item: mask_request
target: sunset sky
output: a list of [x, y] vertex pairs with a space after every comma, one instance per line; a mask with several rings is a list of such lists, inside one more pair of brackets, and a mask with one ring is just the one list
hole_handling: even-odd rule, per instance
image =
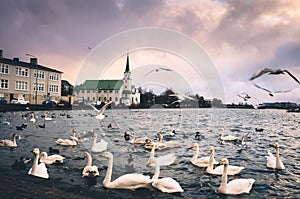
[[[30, 60], [24, 53], [29, 53], [39, 58], [39, 64], [63, 71], [63, 78], [75, 85], [82, 82], [82, 77], [93, 80], [95, 77], [83, 75], [85, 68], [94, 70], [100, 79], [121, 79], [124, 73], [127, 52], [130, 57], [133, 79], [135, 86], [144, 86], [150, 89], [151, 85], [161, 85], [162, 87], [173, 88], [186, 83], [188, 88], [179, 92], [202, 95], [206, 98], [213, 98], [215, 87], [211, 86], [212, 72], [224, 91], [224, 102], [230, 103], [244, 102], [236, 94], [244, 92], [252, 96], [252, 103], [286, 101], [300, 103], [300, 86], [287, 75], [281, 75], [274, 77], [266, 75], [257, 79], [256, 83], [272, 91], [291, 90], [290, 92], [275, 94], [273, 98], [266, 92], [255, 87], [249, 79], [254, 73], [264, 68], [286, 69], [300, 80], [300, 1], [278, 0], [172, 0], [50, 0], [46, 1], [34, 0], [1, 0], [1, 21], [0, 47], [3, 51], [5, 58], [19, 57], [23, 61]], [[173, 71], [158, 71], [146, 76], [144, 74], [158, 67], [168, 68]], [[157, 35], [162, 37], [158, 37], [151, 32], [151, 28], [164, 30]], [[203, 56], [204, 61], [198, 62], [193, 53]], [[211, 67], [209, 74], [204, 71], [206, 67]], [[144, 31], [141, 38], [135, 36], [140, 34], [140, 30]], [[213, 65], [204, 65], [205, 60]], [[199, 69], [200, 73], [195, 72], [194, 68]], [[121, 41], [125, 36], [130, 38]], [[192, 44], [197, 44], [195, 49]]]

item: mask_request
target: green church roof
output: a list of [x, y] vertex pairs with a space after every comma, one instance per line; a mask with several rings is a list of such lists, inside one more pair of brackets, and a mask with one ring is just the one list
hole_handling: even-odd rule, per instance
[[76, 90], [119, 90], [121, 88], [123, 81], [121, 80], [87, 80], [81, 85], [76, 87]]

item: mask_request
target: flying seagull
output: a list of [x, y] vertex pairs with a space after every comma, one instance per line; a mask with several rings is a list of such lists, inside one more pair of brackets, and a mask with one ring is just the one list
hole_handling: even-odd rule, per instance
[[242, 93], [237, 94], [237, 96], [243, 99], [245, 100], [243, 101], [248, 101], [248, 100], [253, 97], [250, 96], [246, 93], [242, 92]]
[[289, 92], [292, 90], [280, 91], [273, 92], [265, 88], [261, 87], [258, 85], [254, 83], [253, 83], [255, 87], [256, 87], [265, 91], [268, 92], [271, 97], [273, 97], [275, 93], [282, 93]]
[[100, 110], [99, 110], [94, 106], [90, 104], [90, 105], [97, 113], [96, 119], [97, 119], [101, 120], [105, 118], [105, 115], [103, 113], [109, 105], [110, 104], [113, 102], [111, 101], [107, 102], [104, 102], [106, 103], [102, 106]]
[[146, 74], [144, 75], [146, 76], [152, 73], [153, 72], [159, 72], [160, 70], [169, 71], [173, 71], [171, 69], [160, 67], [161, 68], [157, 68], [150, 71]]
[[265, 68], [263, 69], [252, 75], [253, 76], [249, 79], [250, 81], [255, 79], [260, 76], [266, 73], [268, 73], [274, 75], [283, 74], [287, 73], [289, 75], [299, 84], [300, 84], [299, 80], [287, 70], [285, 69], [273, 69]]

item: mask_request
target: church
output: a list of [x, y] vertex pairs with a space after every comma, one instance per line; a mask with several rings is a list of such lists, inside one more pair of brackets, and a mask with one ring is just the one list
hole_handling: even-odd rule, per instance
[[136, 105], [140, 103], [140, 94], [136, 88], [132, 84], [131, 74], [130, 70], [129, 61], [129, 57], [127, 54], [127, 59], [123, 79], [105, 80], [87, 80], [81, 85], [74, 87], [75, 99], [82, 101], [86, 103], [95, 103], [100, 104], [100, 103], [108, 100], [111, 101], [113, 105], [120, 105], [125, 106]]

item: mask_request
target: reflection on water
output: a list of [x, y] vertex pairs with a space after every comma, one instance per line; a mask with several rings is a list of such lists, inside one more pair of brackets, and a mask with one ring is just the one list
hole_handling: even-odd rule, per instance
[[[245, 110], [223, 109], [159, 109], [137, 110], [106, 110], [107, 117], [103, 120], [99, 121], [95, 119], [94, 111], [88, 110], [80, 110], [64, 111], [68, 114], [62, 114], [62, 111], [53, 111], [48, 115], [56, 114], [52, 121], [46, 121], [40, 117], [45, 112], [35, 112], [37, 119], [35, 123], [29, 122], [30, 118], [23, 118], [21, 112], [8, 113], [1, 113], [0, 122], [0, 139], [11, 139], [13, 132], [18, 132], [21, 136], [21, 140], [17, 140], [18, 147], [14, 149], [0, 148], [1, 162], [0, 160], [1, 173], [6, 175], [17, 176], [29, 182], [37, 181], [56, 188], [95, 197], [103, 196], [129, 198], [135, 197], [162, 198], [169, 197], [190, 198], [198, 197], [215, 198], [222, 198], [225, 196], [216, 192], [221, 180], [221, 176], [210, 175], [205, 172], [205, 168], [198, 168], [192, 165], [189, 161], [195, 151], [186, 149], [195, 141], [200, 145], [200, 156], [209, 156], [205, 149], [209, 145], [215, 146], [215, 158], [219, 160], [226, 156], [232, 165], [238, 165], [246, 168], [237, 176], [230, 176], [229, 180], [240, 178], [252, 178], [256, 179], [250, 194], [243, 194], [242, 198], [263, 198], [276, 197], [281, 198], [287, 196], [295, 198], [300, 194], [299, 190], [300, 174], [299, 169], [300, 163], [300, 135], [299, 131], [300, 119], [300, 114], [286, 112], [282, 110]], [[156, 133], [160, 132], [167, 137], [172, 131], [176, 130], [175, 137], [170, 137], [171, 140], [178, 140], [182, 147], [157, 151], [155, 156], [164, 155], [170, 153], [175, 153], [177, 157], [174, 164], [166, 167], [161, 167], [160, 177], [171, 177], [180, 183], [185, 192], [178, 194], [165, 194], [149, 186], [135, 191], [123, 190], [111, 190], [103, 188], [102, 184], [107, 166], [107, 160], [101, 157], [101, 154], [93, 154], [93, 164], [98, 166], [100, 176], [95, 178], [82, 178], [81, 173], [86, 163], [82, 158], [84, 151], [90, 150], [93, 140], [93, 132], [98, 133], [98, 141], [102, 138], [109, 143], [108, 148], [114, 155], [114, 162], [112, 180], [123, 174], [131, 172], [141, 173], [152, 176], [155, 168], [145, 166], [150, 154], [142, 145], [135, 146], [124, 140], [124, 132], [135, 131], [136, 137], [143, 137], [148, 136], [154, 140]], [[27, 164], [25, 169], [12, 168], [13, 164], [22, 157], [33, 158], [32, 149], [37, 148], [48, 153], [49, 147], [59, 149], [61, 155], [66, 158], [63, 164], [48, 165], [49, 180], [39, 179], [26, 175], [32, 163]], [[282, 171], [276, 171], [266, 167], [266, 161], [267, 149], [275, 153], [274, 142], [279, 142], [281, 158], [287, 169]], [[59, 138], [70, 138], [73, 128], [77, 128], [77, 133], [82, 141], [79, 146], [71, 147], [56, 146], [55, 140]], [[220, 128], [225, 128], [225, 134], [241, 137], [246, 133], [250, 132], [249, 137], [245, 140], [246, 144], [227, 142], [219, 142]], [[28, 127], [23, 130], [16, 130], [16, 126], [19, 126], [27, 121]], [[194, 139], [197, 131], [202, 135], [199, 139]], [[256, 132], [254, 128], [262, 128], [264, 131]], [[45, 124], [45, 128], [40, 128], [36, 126]], [[10, 125], [3, 123], [4, 120], [9, 121]], [[238, 196], [227, 196], [232, 199]], [[85, 192], [80, 191], [83, 188]]]

